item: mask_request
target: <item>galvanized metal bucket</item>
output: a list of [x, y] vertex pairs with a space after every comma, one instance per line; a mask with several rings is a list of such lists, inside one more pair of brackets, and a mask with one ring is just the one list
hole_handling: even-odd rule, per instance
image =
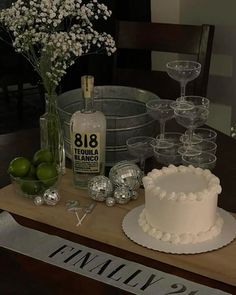
[[[95, 109], [101, 111], [106, 115], [107, 121], [106, 152], [106, 166], [112, 166], [116, 163], [122, 160], [129, 160], [134, 159], [128, 153], [126, 145], [126, 140], [131, 137], [144, 135], [149, 136], [156, 136], [157, 122], [152, 119], [146, 112], [146, 102], [152, 99], [158, 99], [158, 96], [150, 92], [136, 88], [117, 86], [96, 86], [94, 90], [94, 96], [95, 100], [94, 105]], [[58, 111], [62, 124], [64, 135], [66, 157], [71, 158], [70, 145], [70, 121], [71, 117], [74, 112], [82, 109], [83, 105], [81, 89], [74, 89], [58, 96]]]

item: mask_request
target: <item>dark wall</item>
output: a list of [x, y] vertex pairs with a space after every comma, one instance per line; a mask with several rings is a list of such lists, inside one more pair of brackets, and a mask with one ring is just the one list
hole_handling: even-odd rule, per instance
[[[139, 21], [150, 20], [151, 18], [151, 6], [150, 1], [146, 0], [116, 0], [116, 12], [117, 19], [122, 20], [128, 20]], [[109, 2], [111, 1], [106, 1]]]

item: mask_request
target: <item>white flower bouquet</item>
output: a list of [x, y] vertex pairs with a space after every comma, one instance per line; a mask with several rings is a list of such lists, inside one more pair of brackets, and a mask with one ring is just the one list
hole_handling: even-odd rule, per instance
[[112, 14], [105, 5], [100, 3], [96, 0], [16, 0], [10, 8], [0, 10], [0, 25], [4, 31], [7, 31], [12, 40], [12, 44], [16, 51], [22, 54], [27, 58], [41, 78], [44, 89], [46, 93], [45, 97], [46, 101], [46, 113], [40, 117], [41, 148], [47, 148], [52, 152], [55, 164], [58, 164], [60, 171], [64, 171], [64, 147], [63, 136], [56, 106], [56, 89], [68, 67], [72, 65], [78, 57], [86, 54], [105, 51], [109, 55], [116, 51], [115, 43], [111, 35], [104, 32], [99, 32], [94, 29], [93, 23], [100, 19], [106, 20]]
[[99, 32], [94, 29], [93, 22], [99, 19], [107, 20], [111, 15], [111, 11], [104, 5], [95, 0], [86, 1], [84, 4], [82, 0], [18, 0], [9, 8], [0, 10], [0, 24], [4, 30], [8, 32], [12, 40], [12, 43], [16, 51], [23, 54], [29, 61], [42, 79], [42, 83], [46, 91], [49, 95], [55, 93], [57, 87], [67, 68], [73, 64], [77, 58], [88, 53], [105, 51], [109, 55], [116, 51], [115, 43], [111, 35], [104, 32]]

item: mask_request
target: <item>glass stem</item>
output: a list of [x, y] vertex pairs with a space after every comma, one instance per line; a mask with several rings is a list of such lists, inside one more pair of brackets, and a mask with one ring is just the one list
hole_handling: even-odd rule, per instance
[[140, 168], [143, 173], [144, 176], [145, 173], [145, 159], [146, 158], [142, 157], [140, 159]]
[[193, 128], [189, 128], [188, 130], [189, 140], [189, 146], [193, 145], [192, 144], [193, 134]]
[[163, 140], [164, 140], [165, 134], [165, 121], [160, 121], [160, 139]]
[[183, 98], [185, 95], [186, 87], [186, 83], [185, 82], [181, 82], [180, 85], [181, 94], [181, 98]]

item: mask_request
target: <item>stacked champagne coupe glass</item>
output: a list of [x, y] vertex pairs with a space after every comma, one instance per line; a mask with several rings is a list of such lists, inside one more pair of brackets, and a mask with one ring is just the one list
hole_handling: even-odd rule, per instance
[[126, 144], [128, 151], [132, 156], [136, 157], [139, 162], [140, 167], [143, 173], [145, 173], [145, 165], [146, 159], [152, 156], [154, 151], [153, 147], [155, 144], [158, 148], [162, 149], [168, 148], [172, 146], [171, 142], [165, 139], [165, 123], [174, 117], [174, 110], [171, 106], [172, 100], [159, 99], [155, 99], [151, 100], [146, 104], [147, 110], [151, 117], [159, 121], [160, 127], [159, 141], [154, 139], [154, 138], [146, 136], [142, 136], [132, 137], [127, 140]]
[[180, 84], [180, 97], [184, 98], [186, 91], [186, 85], [191, 81], [197, 78], [199, 75], [201, 71], [201, 64], [197, 62], [193, 61], [183, 60], [174, 60], [176, 61], [171, 61], [166, 64], [167, 74], [173, 79], [179, 82]]
[[[199, 96], [186, 96], [186, 87], [189, 81], [196, 79], [199, 75], [201, 70], [201, 64], [195, 61], [177, 60], [175, 61], [168, 62], [166, 66], [168, 75], [180, 83], [180, 97], [173, 101], [163, 99], [150, 101], [146, 104], [147, 111], [153, 118], [158, 120], [160, 125], [160, 134], [154, 139], [150, 143], [153, 148], [154, 154], [158, 162], [165, 165], [174, 164], [192, 165], [198, 167], [210, 169], [214, 168], [216, 161], [216, 157], [215, 155], [217, 146], [215, 142], [216, 136], [217, 134], [213, 130], [206, 128], [199, 128], [207, 122], [209, 111], [209, 99]], [[186, 133], [174, 132], [165, 132], [165, 122], [173, 118], [174, 117], [177, 123], [186, 129]]]
[[152, 137], [144, 136], [137, 136], [127, 139], [126, 144], [128, 151], [130, 154], [131, 155], [138, 159], [140, 168], [144, 176], [145, 172], [145, 167], [146, 159], [152, 156], [153, 154], [153, 149], [151, 143], [153, 139]]

